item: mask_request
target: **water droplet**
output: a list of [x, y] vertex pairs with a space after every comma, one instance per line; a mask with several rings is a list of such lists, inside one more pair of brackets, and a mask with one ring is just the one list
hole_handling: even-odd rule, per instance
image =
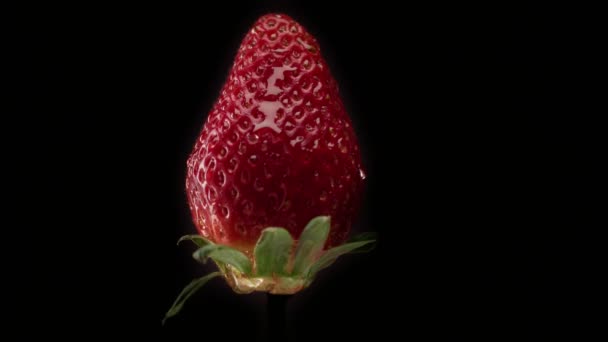
[[363, 180], [366, 179], [366, 175], [364, 171], [362, 170], [364, 169], [359, 169], [361, 179]]
[[248, 135], [247, 133], [247, 141], [251, 144], [256, 144], [259, 140], [259, 136], [257, 134], [253, 133], [249, 133]]

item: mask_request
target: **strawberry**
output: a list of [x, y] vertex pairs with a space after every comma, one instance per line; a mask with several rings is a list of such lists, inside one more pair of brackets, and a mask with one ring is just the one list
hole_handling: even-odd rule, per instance
[[204, 125], [187, 162], [186, 190], [193, 221], [199, 234], [186, 236], [179, 240], [192, 240], [199, 248], [192, 256], [202, 263], [212, 258], [220, 271], [195, 280], [183, 290], [165, 317], [170, 317], [179, 312], [185, 300], [210, 279], [222, 275], [236, 292], [264, 291], [279, 294], [295, 293], [309, 285], [318, 271], [330, 265], [339, 256], [370, 244], [375, 240], [368, 234], [344, 244], [358, 209], [365, 176], [362, 169], [359, 146], [349, 117], [340, 98], [337, 84], [321, 54], [318, 43], [303, 27], [286, 15], [271, 14], [260, 17], [244, 38], [226, 82]]
[[270, 14], [260, 18], [244, 38], [231, 71], [218, 99], [211, 111], [189, 159], [186, 186], [192, 217], [200, 234], [212, 241], [232, 246], [246, 252], [251, 251], [262, 230], [268, 226], [284, 227], [295, 237], [299, 236], [308, 221], [319, 215], [331, 216], [332, 224], [327, 246], [331, 247], [343, 242], [347, 236], [360, 199], [364, 176], [356, 136], [338, 92], [338, 87], [320, 53], [318, 43], [303, 27], [285, 15]]

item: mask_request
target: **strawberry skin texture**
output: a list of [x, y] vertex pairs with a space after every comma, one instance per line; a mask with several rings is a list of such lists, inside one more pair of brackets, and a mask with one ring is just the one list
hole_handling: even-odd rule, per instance
[[284, 227], [297, 239], [306, 225], [314, 217], [325, 214], [331, 217], [331, 228], [326, 247], [335, 246], [345, 241], [358, 210], [365, 176], [362, 169], [359, 146], [349, 117], [340, 98], [337, 85], [320, 53], [318, 43], [303, 27], [286, 15], [270, 14], [259, 18], [243, 40], [227, 80], [205, 123], [187, 162], [186, 190], [193, 221], [201, 235], [216, 243], [231, 246], [249, 254], [265, 227]]

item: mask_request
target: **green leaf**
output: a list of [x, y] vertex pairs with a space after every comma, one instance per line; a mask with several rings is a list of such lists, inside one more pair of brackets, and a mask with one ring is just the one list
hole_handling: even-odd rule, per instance
[[307, 274], [308, 270], [316, 258], [322, 250], [327, 239], [330, 227], [330, 216], [320, 216], [312, 219], [307, 225], [301, 234], [296, 251], [294, 264], [293, 275], [303, 275]]
[[187, 240], [191, 241], [196, 244], [199, 248], [213, 243], [202, 236], [200, 235], [186, 235], [184, 236], [183, 236], [178, 240], [177, 245], [178, 245], [182, 242]]
[[289, 259], [289, 255], [293, 244], [293, 239], [288, 231], [283, 228], [270, 227], [263, 230], [261, 235], [256, 244], [254, 250], [254, 254], [256, 262], [256, 269], [257, 275], [261, 276], [284, 275], [287, 264]]
[[362, 253], [366, 253], [372, 251], [377, 245], [377, 233], [375, 232], [365, 232], [358, 234], [350, 238], [347, 242], [351, 242], [366, 241], [374, 240], [374, 243], [371, 243], [364, 246], [351, 251], [350, 254]]
[[241, 252], [228, 246], [218, 245], [207, 245], [201, 248], [200, 248], [193, 253], [193, 258], [198, 261], [204, 263], [211, 257], [216, 263], [221, 263], [230, 264], [240, 272], [247, 275], [251, 273], [252, 268], [251, 263], [247, 256]]
[[308, 277], [311, 278], [315, 276], [317, 272], [329, 266], [339, 257], [352, 251], [375, 242], [375, 240], [369, 240], [365, 241], [362, 241], [347, 243], [333, 248], [327, 251], [311, 266], [310, 271]]
[[349, 239], [348, 238], [348, 242], [356, 242], [360, 241], [377, 240], [377, 233], [375, 232], [363, 232], [353, 236]]
[[162, 321], [163, 326], [167, 319], [176, 315], [181, 311], [185, 302], [204, 285], [210, 280], [222, 274], [219, 272], [214, 272], [200, 278], [194, 280], [183, 289], [176, 299], [172, 306], [165, 315], [164, 319]]

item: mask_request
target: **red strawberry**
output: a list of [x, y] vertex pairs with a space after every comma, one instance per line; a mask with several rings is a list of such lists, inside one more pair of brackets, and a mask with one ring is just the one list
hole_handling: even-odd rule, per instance
[[331, 216], [331, 227], [327, 247], [338, 245], [345, 240], [358, 207], [364, 178], [356, 136], [339, 95], [338, 87], [320, 53], [318, 43], [303, 27], [286, 15], [270, 14], [260, 18], [244, 38], [231, 71], [218, 99], [210, 113], [188, 161], [186, 188], [193, 220], [201, 235], [216, 243], [233, 247], [250, 254], [263, 229], [270, 226], [286, 228], [296, 240], [306, 225], [313, 217], [324, 215]]
[[[320, 53], [317, 42], [294, 20], [284, 15], [273, 14], [261, 17], [244, 39], [227, 81], [205, 124], [188, 161], [186, 188], [193, 220], [201, 235], [186, 235], [179, 240], [192, 240], [199, 248], [192, 254], [195, 260], [204, 263], [211, 258], [220, 270], [194, 280], [183, 290], [165, 316], [163, 322], [179, 312], [188, 298], [213, 277], [223, 276], [236, 293], [263, 291], [278, 294], [293, 294], [307, 287], [321, 270], [329, 266], [340, 256], [354, 251], [362, 252], [376, 241], [372, 233], [365, 233], [344, 244], [359, 204], [364, 176], [361, 165], [358, 144], [348, 116], [340, 99], [337, 85]], [[323, 247], [330, 247], [340, 245], [323, 252]]]

